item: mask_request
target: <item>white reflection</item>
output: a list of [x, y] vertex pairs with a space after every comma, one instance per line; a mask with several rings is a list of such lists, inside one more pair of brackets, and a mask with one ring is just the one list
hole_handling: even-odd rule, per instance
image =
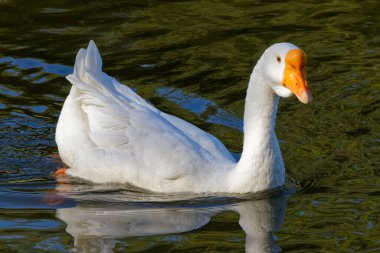
[[117, 243], [118, 239], [135, 236], [141, 236], [160, 235], [187, 232], [200, 228], [208, 223], [213, 215], [227, 211], [234, 211], [240, 214], [239, 224], [246, 233], [246, 239], [245, 244], [246, 252], [279, 252], [282, 250], [275, 244], [273, 233], [278, 230], [283, 222], [286, 208], [286, 198], [282, 196], [276, 198], [248, 201], [237, 203], [222, 204], [215, 206], [207, 207], [207, 201], [199, 202], [196, 207], [184, 207], [178, 204], [172, 203], [129, 203], [113, 204], [102, 206], [98, 203], [89, 203], [83, 202], [72, 208], [61, 209], [57, 210], [57, 217], [67, 224], [66, 231], [74, 237], [74, 244], [76, 252], [112, 252]]

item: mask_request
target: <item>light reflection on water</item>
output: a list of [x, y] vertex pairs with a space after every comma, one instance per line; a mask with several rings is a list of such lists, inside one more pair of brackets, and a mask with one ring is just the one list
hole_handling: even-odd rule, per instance
[[[191, 93], [185, 94], [181, 90], [167, 87], [162, 88], [158, 89], [157, 94], [162, 97], [177, 104], [188, 111], [196, 114], [202, 118], [206, 122], [215, 124], [219, 124], [227, 127], [236, 129], [243, 132], [243, 120], [237, 117], [233, 114], [217, 107], [217, 105], [211, 101]], [[207, 111], [215, 111], [214, 114], [207, 113]]]
[[[72, 208], [59, 209], [56, 216], [67, 224], [66, 231], [74, 237], [74, 246], [81, 252], [88, 252], [92, 250], [98, 252], [112, 252], [117, 240], [129, 237], [159, 236], [158, 240], [166, 240], [170, 237], [162, 235], [178, 234], [170, 239], [174, 241], [180, 241], [189, 236], [179, 234], [199, 229], [209, 223], [211, 218], [223, 212], [233, 211], [239, 214], [239, 223], [246, 235], [245, 240], [245, 252], [280, 252], [280, 248], [276, 245], [273, 234], [281, 225], [285, 216], [286, 202], [285, 196], [276, 198], [239, 202], [233, 204], [208, 206], [207, 201], [203, 205], [184, 207], [179, 204], [167, 204], [156, 205], [151, 202], [139, 203], [127, 202], [123, 205], [114, 205], [100, 206], [96, 203], [92, 204], [80, 203]], [[137, 250], [142, 246], [136, 243], [128, 246], [129, 251]], [[185, 245], [179, 245], [178, 249], [189, 247]]]

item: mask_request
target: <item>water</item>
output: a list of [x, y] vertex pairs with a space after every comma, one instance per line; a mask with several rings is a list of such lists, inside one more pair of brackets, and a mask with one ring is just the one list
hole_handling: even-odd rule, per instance
[[[2, 0], [0, 6], [0, 252], [9, 252], [150, 252], [259, 252], [260, 247], [268, 251], [299, 252], [380, 252], [380, 133], [379, 129], [380, 85], [380, 22], [378, 1], [281, 1], [268, 3], [264, 1], [112, 1], [24, 1]], [[237, 158], [242, 151], [242, 120], [245, 92], [250, 72], [264, 49], [275, 42], [288, 41], [300, 46], [309, 54], [308, 79], [315, 99], [311, 106], [304, 106], [294, 98], [281, 100], [276, 128], [287, 169], [287, 189], [281, 196], [238, 196], [231, 198], [220, 196], [170, 196], [145, 193], [126, 186], [101, 186], [75, 180], [60, 182], [50, 175], [60, 165], [48, 157], [58, 151], [53, 137], [61, 106], [71, 86], [63, 77], [71, 72], [77, 50], [86, 46], [90, 38], [95, 40], [103, 56], [105, 71], [132, 88], [160, 109], [190, 121], [221, 139]]]

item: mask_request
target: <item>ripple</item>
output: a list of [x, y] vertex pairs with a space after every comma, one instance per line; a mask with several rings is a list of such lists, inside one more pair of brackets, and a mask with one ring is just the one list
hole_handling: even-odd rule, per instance
[[242, 131], [243, 121], [231, 113], [217, 107], [215, 103], [211, 101], [192, 93], [184, 93], [182, 90], [169, 87], [158, 88], [157, 92], [160, 96], [164, 97], [175, 103], [179, 105], [183, 108], [202, 117], [209, 109], [215, 109], [216, 112], [213, 114], [209, 114], [205, 117], [205, 121], [209, 123], [218, 124], [232, 128]]
[[[280, 230], [270, 237], [285, 252], [337, 252], [379, 252], [379, 224], [378, 219], [380, 174], [379, 165], [379, 51], [378, 1], [370, 0], [364, 3], [339, 0], [322, 4], [318, 2], [200, 1], [104, 1], [78, 2], [74, 5], [63, 2], [19, 0], [16, 5], [14, 1], [0, 1], [0, 140], [0, 227], [0, 247], [3, 252], [56, 251], [100, 252], [106, 246], [120, 252], [206, 251], [225, 252], [244, 252], [244, 245], [265, 240], [247, 240], [247, 230], [243, 232], [236, 209], [247, 199], [252, 208], [262, 198], [257, 196], [181, 195], [150, 193], [124, 185], [96, 185], [74, 179], [62, 183], [50, 175], [60, 165], [45, 158], [57, 151], [54, 135], [57, 119], [71, 85], [62, 77], [71, 73], [76, 51], [94, 38], [103, 54], [106, 71], [130, 86], [162, 110], [176, 115], [197, 125], [221, 139], [238, 159], [241, 152], [244, 102], [249, 75], [259, 56], [268, 45], [281, 41], [290, 41], [305, 49], [309, 57], [308, 79], [316, 102], [309, 106], [300, 105], [295, 98], [281, 99], [276, 129], [287, 170], [287, 207], [285, 221]], [[187, 227], [198, 229], [184, 233], [172, 231], [170, 235], [119, 237], [134, 226], [139, 216], [139, 228], [146, 228], [155, 223], [158, 230], [167, 227], [186, 227], [184, 221], [191, 216], [210, 223], [202, 227], [189, 223]], [[249, 209], [250, 218], [258, 210], [262, 221], [275, 224], [281, 211], [262, 204], [266, 209]], [[79, 232], [82, 225], [99, 232], [94, 236]], [[159, 224], [145, 218], [164, 217]], [[66, 214], [62, 221], [56, 213]], [[274, 210], [273, 216], [264, 216]]]
[[[57, 74], [58, 75], [65, 76], [73, 72], [73, 68], [59, 64], [53, 64], [45, 63], [44, 61], [32, 58], [17, 58], [15, 59], [11, 57], [6, 57], [2, 62], [6, 62], [10, 64], [10, 66], [16, 67], [16, 68], [24, 70], [36, 68], [41, 68], [47, 73]], [[1, 62], [1, 58], [0, 61]]]
[[20, 93], [5, 87], [2, 85], [0, 85], [0, 94], [3, 95], [14, 97], [17, 97], [21, 95]]

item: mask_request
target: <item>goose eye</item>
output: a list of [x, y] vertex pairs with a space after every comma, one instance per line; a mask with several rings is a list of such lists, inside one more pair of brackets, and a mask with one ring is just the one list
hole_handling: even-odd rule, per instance
[[277, 62], [280, 63], [281, 63], [281, 57], [279, 56], [277, 56]]

